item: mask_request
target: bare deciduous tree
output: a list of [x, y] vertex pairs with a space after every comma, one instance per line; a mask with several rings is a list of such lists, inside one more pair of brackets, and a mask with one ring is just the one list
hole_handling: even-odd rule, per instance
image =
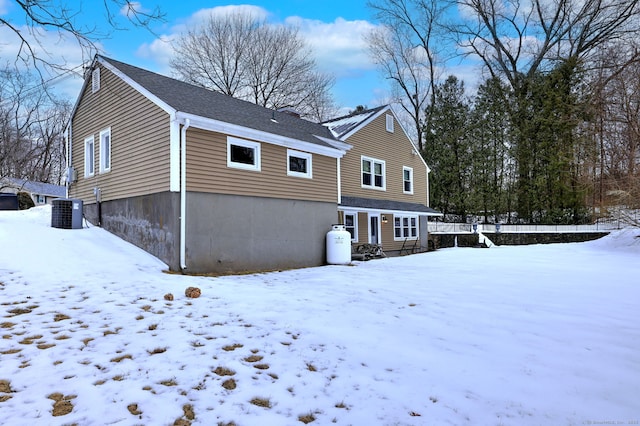
[[[557, 0], [552, 2], [545, 0], [457, 0], [464, 21], [455, 28], [461, 47], [481, 59], [491, 76], [507, 82], [511, 123], [515, 131], [514, 158], [518, 168], [517, 192], [518, 196], [518, 210], [523, 220], [534, 220], [556, 210], [561, 214], [572, 208], [574, 218], [578, 218], [583, 189], [577, 184], [582, 169], [575, 154], [583, 151], [582, 140], [575, 137], [585, 100], [578, 88], [594, 64], [594, 58], [605, 48], [622, 48], [627, 44], [633, 43], [640, 31], [640, 5], [637, 0]], [[619, 63], [624, 64], [632, 63], [640, 57], [638, 51], [625, 50], [632, 55]], [[565, 204], [569, 197], [573, 200], [570, 205]]]
[[54, 2], [47, 0], [16, 0], [15, 4], [22, 10], [24, 21], [14, 21], [5, 16], [0, 16], [0, 27], [7, 27], [10, 33], [14, 34], [18, 45], [16, 57], [16, 63], [20, 63], [41, 73], [45, 70], [57, 72], [72, 69], [60, 55], [52, 56], [52, 52], [48, 52], [44, 40], [46, 32], [52, 32], [63, 38], [69, 37], [75, 40], [84, 58], [92, 58], [95, 52], [99, 50], [96, 43], [101, 39], [108, 37], [111, 31], [121, 29], [123, 24], [133, 25], [139, 27], [148, 27], [152, 22], [163, 19], [163, 14], [159, 9], [147, 10], [141, 7], [139, 2], [132, 0], [103, 0], [101, 7], [104, 9], [107, 25], [103, 27], [96, 26], [90, 27], [79, 24], [78, 19], [84, 6], [83, 2]]
[[210, 88], [230, 96], [239, 96], [244, 87], [247, 73], [244, 64], [253, 34], [257, 29], [258, 22], [249, 14], [234, 13], [223, 19], [209, 19], [201, 26], [190, 30], [179, 38], [175, 43], [174, 49], [177, 53], [172, 59], [170, 63], [174, 73], [182, 80], [190, 83]]
[[463, 12], [464, 22], [455, 28], [461, 46], [481, 58], [492, 76], [506, 78], [514, 89], [519, 88], [525, 81], [543, 69], [552, 69], [558, 62], [573, 58], [583, 61], [587, 59], [601, 47], [614, 42], [621, 44], [635, 40], [640, 29], [640, 6], [637, 0], [559, 0], [551, 2], [546, 0], [457, 0], [458, 6]]
[[247, 13], [212, 16], [201, 26], [185, 33], [174, 44], [175, 55], [171, 62], [171, 66], [176, 76], [182, 80], [273, 109], [292, 108], [302, 115], [318, 121], [328, 118], [326, 111], [333, 111], [333, 102], [329, 93], [335, 78], [318, 71], [311, 53], [295, 28], [271, 25]]
[[630, 44], [625, 47], [608, 48], [601, 51], [597, 68], [591, 73], [592, 79], [589, 83], [592, 95], [589, 128], [593, 140], [591, 180], [593, 191], [593, 205], [603, 208], [623, 202], [628, 205], [630, 200], [636, 199], [635, 205], [637, 209], [640, 197], [640, 82], [637, 77], [640, 72], [640, 61], [627, 62], [633, 56], [633, 52], [639, 50], [637, 45]]
[[70, 108], [69, 103], [57, 100], [39, 86], [33, 77], [27, 73], [8, 67], [0, 71], [0, 177], [10, 177], [23, 178], [42, 182], [60, 184], [62, 173], [64, 128], [68, 119]]
[[379, 67], [384, 76], [392, 81], [393, 98], [409, 116], [421, 151], [423, 148], [423, 131], [429, 120], [427, 106], [434, 103], [435, 87], [438, 83], [438, 66], [443, 65], [439, 53], [442, 43], [441, 25], [448, 3], [435, 0], [380, 0], [369, 2], [369, 6], [374, 10], [377, 18], [385, 26], [374, 29], [367, 37], [370, 53], [374, 61]]

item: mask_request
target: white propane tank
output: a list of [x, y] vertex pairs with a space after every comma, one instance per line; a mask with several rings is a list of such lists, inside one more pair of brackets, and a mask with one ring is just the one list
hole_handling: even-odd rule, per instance
[[351, 261], [351, 234], [346, 229], [344, 225], [334, 224], [326, 236], [327, 254], [327, 263], [339, 265], [342, 264], [349, 264]]

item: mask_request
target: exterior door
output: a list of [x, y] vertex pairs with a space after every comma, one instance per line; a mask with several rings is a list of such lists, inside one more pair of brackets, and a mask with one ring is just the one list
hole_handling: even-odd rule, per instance
[[369, 214], [369, 244], [380, 244], [380, 237], [379, 220], [379, 216]]

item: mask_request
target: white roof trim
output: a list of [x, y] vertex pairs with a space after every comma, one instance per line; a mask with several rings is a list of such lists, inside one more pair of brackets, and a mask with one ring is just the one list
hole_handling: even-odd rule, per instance
[[364, 212], [368, 213], [391, 214], [407, 215], [418, 216], [443, 216], [443, 213], [432, 213], [424, 212], [410, 211], [387, 209], [379, 209], [358, 207], [346, 206], [338, 206], [338, 211], [349, 212]]
[[183, 112], [177, 112], [176, 117], [181, 121], [188, 119], [190, 120], [190, 126], [205, 130], [218, 132], [224, 134], [258, 141], [317, 154], [327, 156], [333, 158], [340, 158], [345, 155], [346, 150], [335, 148], [325, 147], [311, 143], [266, 132], [242, 126]]
[[350, 150], [353, 146], [349, 144], [336, 140], [323, 137], [317, 135], [313, 135], [320, 140], [337, 148], [338, 149], [346, 151]]
[[98, 57], [97, 61], [100, 63], [111, 72], [117, 76], [122, 80], [131, 86], [151, 101], [166, 112], [171, 115], [175, 114], [177, 112], [175, 108], [172, 107], [153, 94], [122, 72], [117, 68], [101, 57]]

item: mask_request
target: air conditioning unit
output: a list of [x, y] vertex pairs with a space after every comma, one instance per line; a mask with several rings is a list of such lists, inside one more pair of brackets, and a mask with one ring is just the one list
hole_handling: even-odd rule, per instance
[[52, 215], [51, 226], [55, 228], [68, 229], [82, 229], [83, 207], [83, 201], [78, 199], [54, 199], [52, 202]]

